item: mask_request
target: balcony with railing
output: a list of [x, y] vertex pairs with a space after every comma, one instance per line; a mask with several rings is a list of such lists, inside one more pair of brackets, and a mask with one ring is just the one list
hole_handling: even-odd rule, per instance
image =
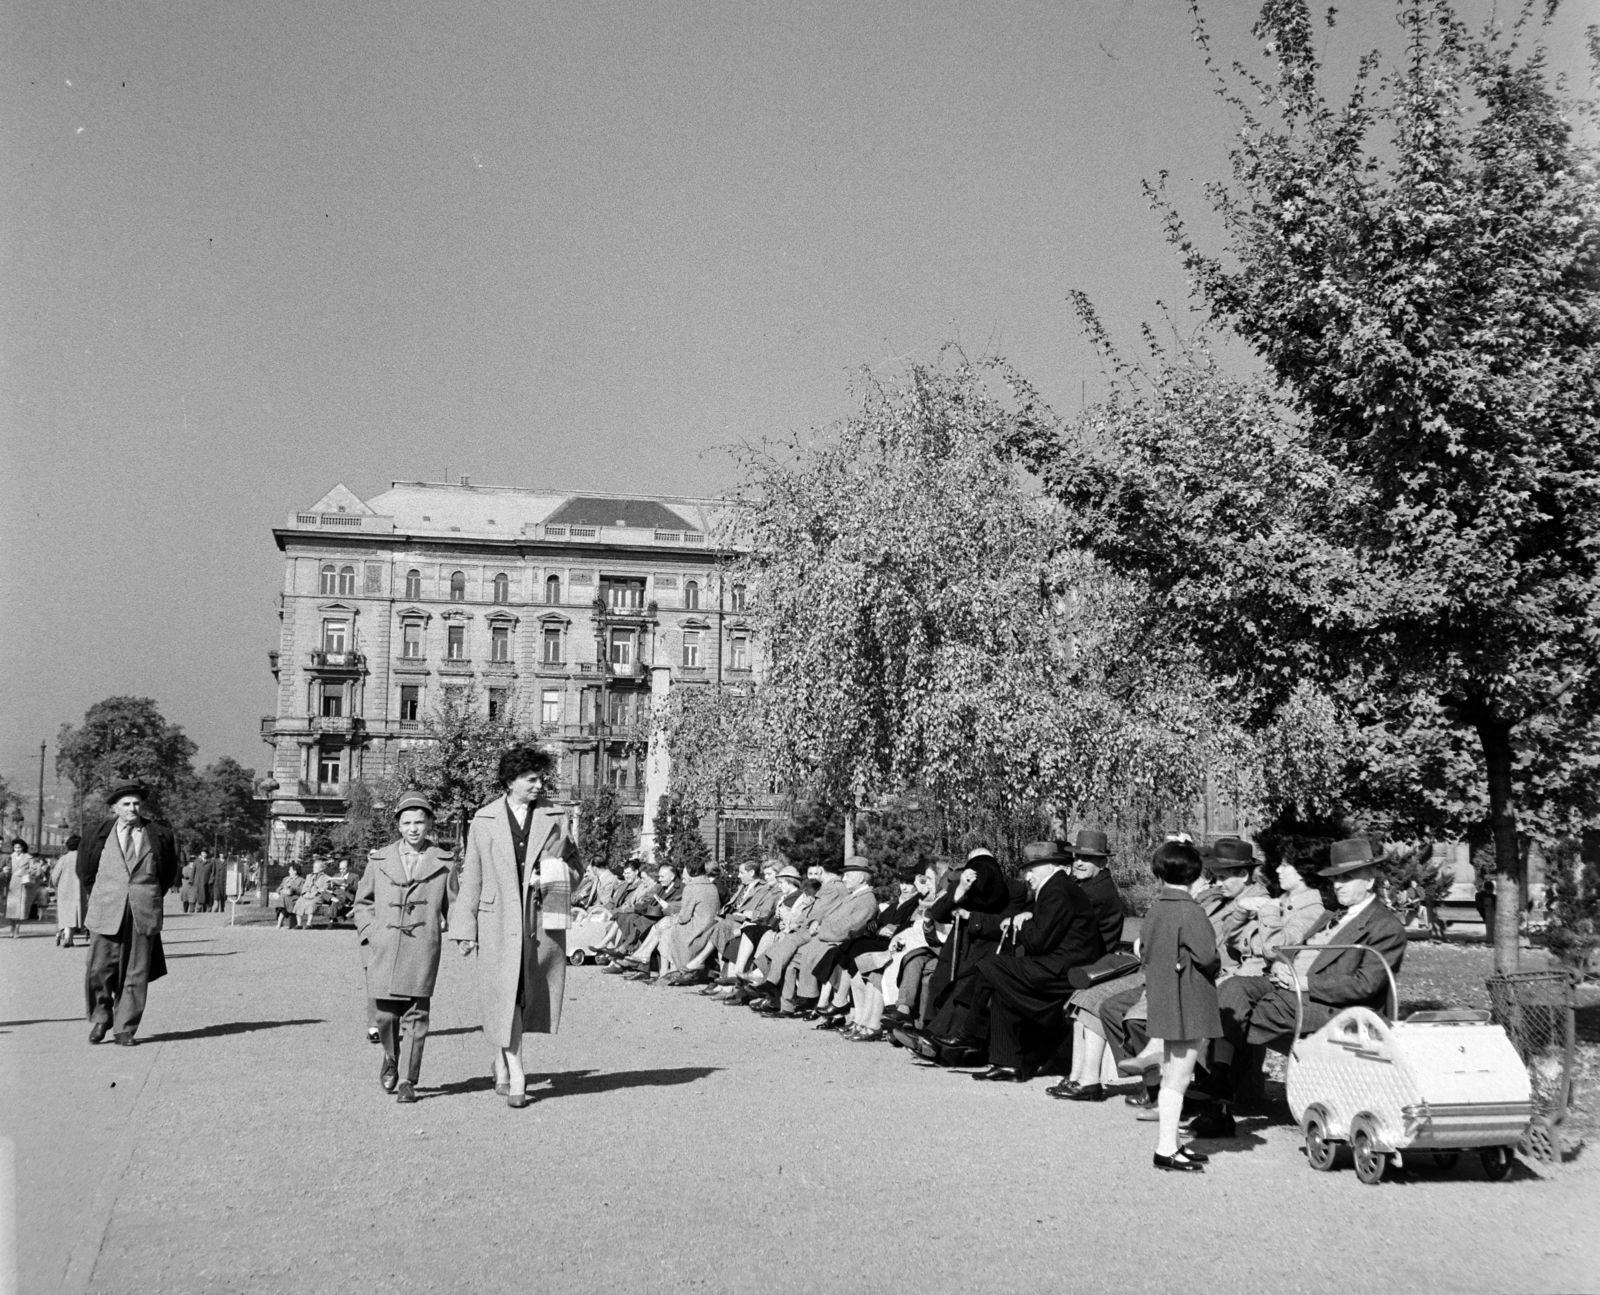
[[301, 779], [295, 784], [297, 794], [300, 799], [345, 800], [347, 792], [343, 783], [327, 783]]
[[362, 653], [355, 651], [335, 651], [317, 648], [308, 654], [308, 668], [314, 671], [333, 673], [358, 673], [364, 668], [365, 660]]

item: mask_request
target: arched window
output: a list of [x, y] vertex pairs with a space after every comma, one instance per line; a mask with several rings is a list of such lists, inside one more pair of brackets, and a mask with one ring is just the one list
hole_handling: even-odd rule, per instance
[[559, 577], [552, 575], [545, 580], [545, 602], [550, 605], [559, 605], [561, 601], [561, 583]]
[[337, 569], [331, 564], [322, 566], [320, 574], [319, 591], [322, 595], [334, 595], [337, 591]]
[[338, 595], [343, 596], [355, 596], [355, 567], [347, 565], [340, 568], [338, 574]]
[[697, 582], [691, 580], [685, 583], [683, 593], [683, 604], [685, 609], [696, 610], [700, 607], [699, 587]]
[[496, 574], [493, 579], [493, 601], [497, 604], [505, 604], [509, 602], [510, 594], [510, 585], [508, 573], [502, 572]]
[[416, 569], [411, 569], [406, 573], [405, 582], [405, 597], [409, 600], [419, 600], [422, 596], [422, 579], [420, 571]]
[[743, 612], [747, 610], [746, 588], [741, 584], [736, 584], [731, 587], [730, 595], [731, 611], [736, 612]]
[[451, 574], [449, 583], [450, 601], [455, 602], [465, 601], [466, 591], [466, 578], [464, 572], [456, 571]]

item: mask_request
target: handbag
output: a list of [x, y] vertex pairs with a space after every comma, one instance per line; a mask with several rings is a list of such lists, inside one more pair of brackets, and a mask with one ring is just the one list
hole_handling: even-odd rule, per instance
[[1075, 990], [1082, 990], [1132, 973], [1142, 966], [1141, 958], [1131, 953], [1114, 952], [1104, 955], [1093, 962], [1073, 967], [1068, 970], [1068, 981]]

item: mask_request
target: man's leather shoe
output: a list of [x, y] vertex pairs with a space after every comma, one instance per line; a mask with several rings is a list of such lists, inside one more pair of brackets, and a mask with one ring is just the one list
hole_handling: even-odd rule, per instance
[[1157, 1097], [1147, 1088], [1142, 1088], [1125, 1097], [1125, 1103], [1129, 1106], [1144, 1109], [1153, 1109], [1157, 1103]]
[[983, 1080], [995, 1082], [1005, 1082], [1026, 1083], [1033, 1077], [1034, 1072], [1025, 1068], [1021, 1069], [991, 1064], [986, 1070], [971, 1075], [974, 1080]]
[[134, 1037], [131, 1033], [117, 1033], [113, 1036], [114, 1042], [117, 1046], [128, 1047], [132, 1047], [137, 1046]]
[[[1103, 1085], [1097, 1083], [1086, 1085], [1074, 1085], [1070, 1091], [1059, 1091], [1055, 1089], [1048, 1090], [1052, 1096], [1067, 1100], [1083, 1102], [1100, 1102], [1104, 1100], [1106, 1095]], [[1064, 1090], [1066, 1086], [1062, 1085], [1057, 1087]]]
[[396, 1101], [400, 1104], [412, 1104], [418, 1101], [413, 1084], [409, 1081], [403, 1081], [398, 1084], [396, 1095]]
[[385, 1093], [391, 1093], [395, 1092], [398, 1081], [397, 1067], [386, 1063], [380, 1070], [380, 1085]]
[[1212, 1107], [1197, 1114], [1184, 1126], [1190, 1137], [1202, 1139], [1222, 1139], [1236, 1137], [1236, 1128], [1233, 1116], [1225, 1110], [1218, 1107]]
[[104, 1039], [109, 1029], [109, 1023], [96, 1021], [91, 1026], [89, 1037], [89, 1044], [100, 1044]]

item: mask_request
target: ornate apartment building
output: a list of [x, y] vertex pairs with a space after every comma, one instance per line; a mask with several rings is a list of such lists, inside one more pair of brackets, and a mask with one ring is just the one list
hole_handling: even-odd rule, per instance
[[[272, 746], [271, 857], [279, 863], [298, 857], [307, 832], [320, 820], [340, 819], [352, 781], [383, 779], [407, 744], [426, 740], [422, 730], [431, 705], [454, 688], [491, 712], [511, 706], [558, 755], [562, 798], [574, 800], [604, 782], [614, 786], [646, 835], [668, 775], [664, 753], [645, 746], [653, 710], [673, 687], [750, 682], [759, 666], [743, 588], [724, 579], [711, 539], [719, 505], [716, 500], [572, 493], [470, 485], [464, 477], [459, 484], [404, 482], [364, 502], [341, 484], [273, 532], [285, 560], [279, 645], [269, 655], [277, 689], [277, 713], [262, 718], [262, 738]], [[750, 832], [755, 825], [735, 808], [726, 820], [706, 824], [723, 846], [728, 833]]]

